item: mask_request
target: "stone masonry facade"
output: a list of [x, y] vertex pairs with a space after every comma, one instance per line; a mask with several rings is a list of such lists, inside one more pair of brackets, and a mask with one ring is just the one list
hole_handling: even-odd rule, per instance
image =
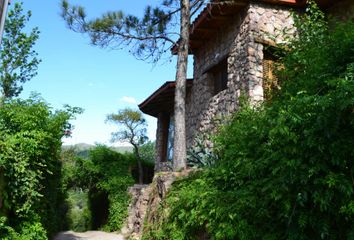
[[[229, 24], [219, 29], [213, 38], [208, 41], [194, 53], [194, 80], [191, 92], [190, 102], [187, 106], [187, 117], [186, 121], [187, 137], [187, 146], [191, 146], [197, 133], [210, 133], [215, 130], [216, 125], [223, 121], [238, 109], [240, 96], [244, 94], [249, 97], [251, 101], [255, 103], [263, 100], [263, 90], [262, 86], [263, 78], [263, 57], [264, 49], [268, 44], [273, 45], [284, 43], [286, 36], [290, 36], [294, 35], [295, 31], [293, 24], [294, 23], [290, 8], [271, 4], [252, 2], [237, 14], [235, 14]], [[214, 95], [213, 82], [214, 75], [207, 70], [215, 65], [223, 59], [227, 59], [227, 88]]]
[[[269, 83], [267, 74], [272, 74], [272, 61], [276, 61], [271, 49], [285, 43], [289, 38], [293, 38], [296, 33], [294, 25], [293, 12], [297, 10], [304, 11], [303, 6], [296, 8], [285, 5], [280, 5], [275, 1], [262, 1], [250, 0], [247, 4], [228, 12], [222, 23], [216, 24], [218, 17], [222, 17], [222, 9], [219, 16], [212, 16], [212, 10], [210, 10], [210, 16], [200, 15], [204, 25], [191, 25], [201, 28], [195, 39], [199, 42], [191, 51], [194, 57], [194, 76], [187, 90], [186, 105], [186, 126], [187, 148], [193, 146], [195, 140], [198, 135], [212, 134], [217, 130], [217, 126], [226, 121], [238, 110], [242, 96], [246, 97], [255, 105], [265, 99], [272, 87]], [[158, 115], [153, 114], [158, 120], [156, 147], [157, 159], [156, 157], [155, 171], [172, 171], [171, 161], [167, 160], [167, 146], [170, 139], [169, 134], [170, 125], [173, 114], [173, 106], [167, 109], [159, 109]], [[338, 17], [342, 20], [354, 20], [354, 11], [353, 0], [340, 0], [333, 2], [323, 1], [326, 13]], [[205, 146], [210, 147], [211, 143], [203, 137]], [[150, 100], [159, 100], [159, 95], [152, 95]], [[204, 35], [203, 31], [210, 31], [209, 26], [214, 34]], [[146, 112], [151, 114], [151, 109], [147, 108]], [[162, 99], [166, 99], [162, 92]], [[199, 23], [197, 18], [194, 23]]]

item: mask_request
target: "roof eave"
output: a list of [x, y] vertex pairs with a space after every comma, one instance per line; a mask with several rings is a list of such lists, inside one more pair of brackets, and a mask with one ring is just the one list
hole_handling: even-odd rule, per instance
[[[158, 117], [156, 113], [159, 111], [153, 111], [152, 109], [156, 110], [155, 106], [160, 104], [157, 99], [163, 97], [167, 97], [163, 95], [167, 93], [168, 98], [171, 98], [172, 102], [173, 102], [174, 92], [175, 87], [176, 85], [175, 81], [169, 81], [167, 82], [166, 82], [152, 94], [145, 100], [140, 104], [138, 106], [140, 110], [144, 113], [154, 117]], [[192, 85], [193, 79], [187, 79], [187, 91]], [[173, 94], [170, 93], [171, 90], [173, 90]], [[172, 108], [170, 109], [173, 109], [173, 103], [172, 104], [171, 102]], [[169, 94], [171, 94], [171, 97], [169, 97]], [[149, 104], [153, 104], [150, 107]]]

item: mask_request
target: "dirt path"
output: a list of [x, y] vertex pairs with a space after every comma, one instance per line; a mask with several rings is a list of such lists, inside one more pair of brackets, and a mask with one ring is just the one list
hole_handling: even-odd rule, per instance
[[66, 232], [62, 232], [57, 235], [54, 239], [55, 240], [124, 240], [123, 236], [119, 234], [109, 233], [97, 231], [90, 231], [82, 233], [77, 233], [72, 231], [68, 231]]

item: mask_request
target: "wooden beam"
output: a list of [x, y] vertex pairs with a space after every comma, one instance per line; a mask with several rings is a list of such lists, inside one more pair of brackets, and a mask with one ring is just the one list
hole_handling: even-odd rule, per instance
[[210, 20], [222, 21], [226, 21], [230, 19], [230, 17], [226, 15], [221, 15], [215, 16], [217, 15], [210, 14], [208, 18]]
[[197, 39], [190, 39], [190, 45], [195, 45], [193, 44], [199, 45], [205, 43], [206, 40], [204, 39], [205, 40]]
[[212, 6], [226, 6], [224, 5], [229, 6], [245, 6], [249, 3], [248, 2], [247, 0], [236, 0], [238, 1], [232, 0], [234, 1], [225, 1], [219, 2], [221, 1], [217, 1], [210, 3], [208, 3]]
[[297, 6], [302, 5], [307, 1], [305, 0], [263, 0], [263, 2], [273, 3], [276, 4], [290, 5]]

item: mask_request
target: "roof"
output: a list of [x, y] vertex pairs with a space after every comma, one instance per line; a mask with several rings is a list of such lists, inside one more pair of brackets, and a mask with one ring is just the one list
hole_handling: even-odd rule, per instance
[[[176, 85], [175, 81], [167, 81], [158, 89], [145, 100], [140, 104], [138, 106], [141, 111], [147, 114], [152, 116], [157, 117], [160, 112], [173, 112], [174, 106], [175, 87]], [[187, 91], [191, 88], [193, 79], [187, 79]]]
[[[207, 5], [194, 20], [190, 27], [190, 36], [189, 47], [190, 53], [197, 49], [201, 46], [209, 39], [214, 36], [216, 32], [221, 28], [219, 27], [225, 26], [235, 14], [239, 13], [243, 8], [249, 4], [250, 0], [211, 0], [211, 3], [207, 4]], [[267, 3], [281, 5], [286, 5], [294, 7], [300, 7], [305, 6], [306, 0], [258, 0]], [[331, 0], [315, 0], [319, 5], [325, 8], [332, 4]], [[176, 54], [178, 50], [177, 43], [172, 48], [172, 53]]]

